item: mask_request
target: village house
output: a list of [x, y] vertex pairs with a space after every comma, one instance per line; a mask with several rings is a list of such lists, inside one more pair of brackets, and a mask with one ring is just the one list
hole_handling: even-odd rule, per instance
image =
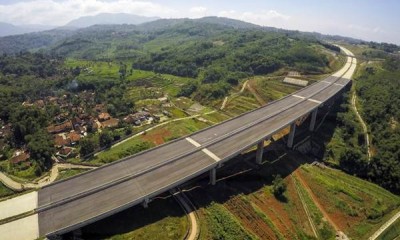
[[61, 123], [65, 122], [68, 118], [69, 114], [68, 112], [63, 112], [65, 113], [61, 113], [54, 117], [54, 121], [60, 123]]
[[28, 101], [24, 101], [22, 104], [22, 106], [26, 107], [30, 107], [34, 105]]
[[2, 126], [0, 130], [0, 139], [2, 138], [6, 138], [10, 136], [11, 136], [12, 132], [12, 127], [11, 129], [12, 125], [11, 124], [7, 124], [3, 126]]
[[106, 108], [104, 104], [97, 104], [94, 108], [95, 111], [99, 113], [107, 111], [106, 110]]
[[103, 112], [98, 115], [98, 120], [101, 122], [108, 120], [111, 118], [110, 114], [105, 112]]
[[52, 134], [55, 134], [64, 132], [68, 132], [72, 130], [73, 128], [72, 122], [70, 121], [68, 121], [62, 124], [56, 125], [52, 125], [47, 127], [47, 131]]
[[66, 159], [74, 156], [75, 154], [75, 152], [73, 148], [69, 147], [64, 147], [58, 151], [56, 155], [64, 159]]
[[60, 148], [64, 146], [68, 146], [71, 145], [70, 139], [69, 139], [64, 135], [66, 134], [58, 134], [54, 136], [54, 145], [56, 148]]
[[45, 107], [45, 103], [44, 100], [40, 100], [42, 99], [35, 101], [34, 104], [36, 107], [43, 108]]
[[[27, 162], [29, 160], [30, 156], [29, 152], [21, 150], [17, 150], [14, 154], [10, 161], [13, 164], [21, 164]], [[30, 163], [27, 163], [27, 165], [30, 165]]]
[[57, 104], [58, 102], [58, 97], [57, 97], [50, 96], [46, 98], [46, 101], [51, 104]]
[[74, 131], [69, 133], [67, 138], [70, 140], [70, 144], [73, 145], [75, 145], [80, 141], [81, 137], [79, 133], [78, 135], [78, 133]]
[[105, 121], [101, 122], [101, 127], [104, 128], [113, 128], [118, 126], [119, 121], [120, 120], [115, 118], [111, 118]]
[[123, 119], [124, 122], [131, 124], [139, 125], [143, 122], [150, 119], [151, 118], [151, 114], [149, 112], [145, 111], [141, 111], [133, 114], [130, 114]]

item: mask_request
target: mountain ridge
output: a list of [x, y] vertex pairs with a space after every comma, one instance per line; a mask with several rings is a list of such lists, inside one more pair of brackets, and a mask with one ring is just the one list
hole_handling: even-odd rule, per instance
[[157, 17], [151, 17], [141, 16], [133, 14], [121, 13], [101, 13], [96, 15], [90, 16], [86, 16], [75, 19], [67, 23], [64, 27], [68, 27], [83, 28], [95, 25], [124, 24], [131, 24], [136, 25], [161, 19]]

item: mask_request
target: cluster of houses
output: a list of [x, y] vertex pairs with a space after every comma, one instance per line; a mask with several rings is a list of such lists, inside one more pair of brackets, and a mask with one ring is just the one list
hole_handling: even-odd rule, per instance
[[[75, 154], [74, 148], [79, 142], [82, 138], [86, 137], [89, 126], [93, 132], [106, 128], [114, 128], [118, 127], [120, 120], [111, 116], [108, 112], [101, 112], [95, 117], [83, 115], [79, 117], [75, 117], [60, 124], [51, 125], [47, 127], [47, 131], [54, 136], [54, 146], [58, 149], [57, 155], [65, 159], [71, 157]], [[136, 113], [130, 114], [122, 119], [126, 123], [138, 126], [143, 124], [152, 122], [156, 118], [146, 111], [141, 111]], [[94, 109], [101, 110], [101, 106], [98, 106]]]
[[[26, 101], [21, 104], [26, 107], [35, 106], [39, 108], [44, 108], [51, 105], [59, 108], [58, 114], [53, 117], [53, 123], [46, 128], [47, 132], [53, 136], [54, 142], [54, 146], [57, 150], [56, 157], [59, 160], [74, 157], [77, 153], [76, 147], [82, 139], [87, 136], [88, 132], [95, 132], [105, 128], [116, 128], [122, 123], [135, 126], [139, 126], [151, 123], [160, 119], [163, 115], [170, 116], [169, 112], [162, 112], [162, 115], [151, 114], [152, 111], [147, 109], [134, 113], [128, 115], [120, 119], [113, 117], [107, 112], [107, 108], [105, 104], [96, 104], [95, 99], [95, 93], [90, 91], [85, 91], [75, 95], [67, 94], [59, 97], [51, 96], [34, 101]], [[28, 151], [24, 149], [15, 150], [10, 162], [24, 167], [30, 166], [31, 162], [29, 161], [30, 155]], [[7, 124], [0, 119], [0, 151], [4, 148], [6, 140], [5, 139], [12, 134], [12, 128], [11, 124]], [[166, 97], [159, 100], [162, 102], [168, 102]]]
[[[77, 154], [76, 147], [82, 139], [87, 136], [88, 131], [95, 132], [105, 128], [117, 128], [120, 124], [120, 119], [112, 117], [107, 111], [105, 104], [96, 104], [94, 98], [95, 92], [85, 91], [75, 95], [68, 94], [60, 97], [51, 96], [31, 102], [25, 102], [21, 105], [28, 107], [35, 106], [39, 108], [43, 108], [49, 105], [54, 105], [60, 108], [59, 114], [53, 117], [53, 123], [46, 128], [47, 132], [53, 136], [54, 142], [54, 146], [57, 150], [56, 155], [58, 159], [66, 159], [72, 157]], [[121, 121], [126, 124], [138, 126], [151, 123], [155, 120], [159, 120], [160, 117], [151, 114], [146, 108], [141, 111], [130, 114], [122, 118]], [[21, 165], [30, 163], [29, 159], [30, 155], [27, 151], [21, 149], [15, 151], [12, 158], [10, 159], [11, 163]], [[0, 123], [0, 148], [7, 137], [12, 135], [12, 128], [11, 124]], [[72, 101], [77, 99], [80, 101]]]
[[130, 114], [124, 118], [123, 117], [123, 121], [129, 124], [133, 124], [137, 126], [141, 125], [144, 123], [149, 121], [150, 122], [154, 121], [154, 118], [158, 118], [155, 116], [153, 117], [149, 112], [145, 111], [141, 111], [133, 114]]
[[[10, 160], [11, 164], [19, 164], [24, 166], [25, 167], [29, 167], [32, 163], [28, 161], [30, 157], [30, 155], [28, 151], [21, 149], [15, 150]], [[6, 141], [7, 138], [11, 137], [12, 133], [12, 126], [9, 122], [7, 125], [4, 121], [0, 120], [0, 151], [4, 150]], [[1, 160], [4, 156], [0, 154], [0, 155]]]

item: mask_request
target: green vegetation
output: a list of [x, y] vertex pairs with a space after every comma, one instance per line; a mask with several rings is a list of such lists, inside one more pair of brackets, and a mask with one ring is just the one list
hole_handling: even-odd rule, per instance
[[385, 55], [385, 62], [363, 63], [356, 74], [355, 89], [357, 95], [360, 100], [356, 103], [361, 114], [367, 125], [372, 147], [372, 157], [370, 163], [367, 162], [367, 155], [364, 136], [361, 126], [350, 104], [351, 100], [351, 95], [346, 96], [344, 103], [340, 107], [337, 119], [339, 124], [335, 130], [332, 138], [328, 144], [325, 154], [325, 160], [339, 166], [344, 170], [348, 172], [368, 179], [377, 183], [387, 189], [396, 193], [400, 193], [400, 166], [399, 157], [400, 133], [398, 123], [400, 116], [400, 96], [397, 90], [400, 86], [400, 61]]
[[[332, 165], [337, 166], [346, 171], [362, 176], [366, 176], [367, 161], [366, 152], [367, 150], [365, 145], [364, 136], [361, 125], [351, 105], [351, 93], [344, 97], [344, 102], [339, 106], [332, 110], [338, 112], [336, 120], [338, 125], [329, 127], [335, 127], [332, 138], [330, 139], [325, 152], [324, 160]], [[332, 125], [329, 122], [327, 124]]]
[[210, 239], [236, 239], [240, 240], [245, 239], [255, 239], [235, 218], [233, 215], [222, 206], [214, 202], [205, 208], [205, 213], [206, 217], [207, 225], [211, 234]]
[[374, 181], [388, 189], [400, 194], [400, 152], [398, 147], [400, 144], [400, 130], [398, 123], [400, 116], [400, 94], [397, 90], [400, 86], [400, 60], [392, 58], [387, 58], [385, 62], [379, 67], [365, 67], [363, 72], [357, 80], [357, 93], [362, 100], [362, 114], [369, 127], [372, 138], [372, 143], [376, 151], [371, 161], [371, 165], [369, 171], [369, 177]]
[[83, 173], [84, 172], [88, 170], [86, 169], [67, 169], [66, 170], [62, 170], [59, 172], [59, 176], [56, 179], [56, 181], [68, 178], [73, 176], [76, 175]]
[[276, 175], [272, 183], [273, 184], [272, 191], [274, 195], [278, 198], [281, 198], [283, 195], [287, 188], [287, 187], [282, 178], [279, 174], [277, 175]]
[[120, 159], [127, 156], [133, 155], [140, 152], [150, 148], [153, 146], [151, 143], [142, 141], [141, 139], [135, 138], [134, 138], [113, 148], [108, 149], [100, 153], [96, 156], [90, 159], [88, 163], [97, 164], [103, 164], [112, 162]]
[[14, 194], [14, 192], [5, 186], [4, 185], [4, 184], [0, 182], [0, 198], [6, 197], [10, 195]]
[[310, 212], [311, 218], [315, 225], [317, 229], [317, 235], [322, 239], [333, 239], [335, 235], [335, 232], [333, 228], [330, 224], [330, 223], [325, 220], [324, 219], [323, 215], [319, 209], [314, 201], [303, 186], [300, 184], [296, 178], [293, 179], [295, 179], [294, 183], [298, 185], [299, 191], [303, 198]]
[[320, 199], [320, 203], [327, 209], [328, 213], [335, 214], [336, 223], [341, 225], [343, 231], [350, 237], [357, 239], [365, 239], [381, 226], [380, 225], [389, 219], [393, 213], [398, 211], [400, 206], [400, 198], [376, 185], [355, 177], [351, 176], [340, 171], [326, 168], [322, 169], [318, 167], [306, 165], [301, 168], [301, 173], [307, 181], [314, 194]]
[[[142, 151], [153, 147], [155, 143], [151, 140], [151, 133], [158, 130], [152, 130], [154, 131], [145, 132], [145, 134], [130, 139], [114, 147], [108, 149], [100, 153], [93, 158], [89, 159], [89, 163], [95, 164], [102, 163], [102, 164], [107, 163], [118, 160], [122, 158]], [[173, 122], [165, 125], [159, 128], [171, 133], [171, 135], [162, 137], [165, 142], [184, 136], [199, 130], [208, 126], [208, 125], [202, 122], [195, 119], [185, 119], [187, 120], [182, 120], [177, 124]], [[150, 140], [145, 138], [150, 135]]]
[[264, 77], [260, 76], [262, 77], [256, 77], [255, 80], [255, 85], [258, 92], [260, 96], [268, 102], [276, 100], [281, 98], [287, 95], [300, 89], [300, 87], [283, 83], [281, 79], [269, 79], [268, 77]]

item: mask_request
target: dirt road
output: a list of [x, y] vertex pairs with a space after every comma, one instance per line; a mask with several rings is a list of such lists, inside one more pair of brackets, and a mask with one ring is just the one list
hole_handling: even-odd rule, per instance
[[199, 226], [195, 212], [186, 195], [181, 191], [174, 193], [174, 195], [175, 199], [179, 202], [188, 216], [191, 225], [189, 233], [186, 237], [185, 239], [188, 240], [195, 240], [198, 238], [199, 232]]
[[363, 119], [359, 113], [356, 104], [356, 100], [357, 96], [355, 92], [356, 91], [353, 91], [352, 96], [352, 106], [362, 126], [365, 137], [365, 143], [367, 147], [368, 156], [368, 160], [372, 159], [371, 158], [371, 154], [370, 141], [367, 127], [364, 120]]

